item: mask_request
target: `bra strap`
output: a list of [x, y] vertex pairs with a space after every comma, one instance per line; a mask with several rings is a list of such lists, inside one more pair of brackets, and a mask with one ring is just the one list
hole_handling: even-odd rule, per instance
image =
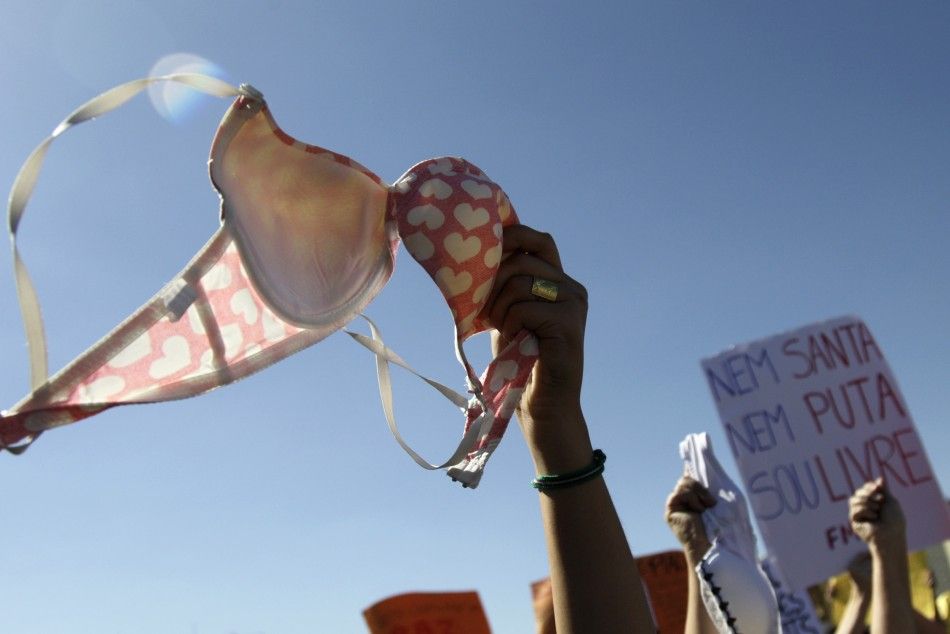
[[[365, 315], [361, 314], [370, 327], [371, 337], [344, 329], [354, 340], [374, 353], [376, 357], [377, 375], [382, 406], [390, 430], [396, 440], [415, 462], [425, 469], [432, 470], [448, 468], [461, 462], [474, 448], [483, 430], [489, 430], [495, 420], [491, 408], [484, 406], [476, 395], [470, 399], [442, 384], [418, 373], [384, 343], [378, 328], [372, 320]], [[441, 464], [429, 463], [410, 447], [402, 438], [395, 420], [391, 379], [389, 367], [390, 362], [404, 368], [430, 385], [464, 412], [476, 406], [482, 412], [475, 422], [466, 431], [454, 453]]]
[[95, 118], [119, 107], [152, 84], [157, 82], [172, 81], [186, 85], [196, 90], [218, 97], [231, 97], [243, 94], [259, 100], [260, 94], [250, 86], [235, 87], [217, 78], [197, 73], [181, 73], [135, 80], [119, 85], [91, 99], [75, 110], [54, 129], [52, 133], [33, 150], [20, 169], [9, 194], [7, 211], [17, 293], [28, 344], [30, 366], [31, 388], [35, 390], [42, 386], [48, 379], [47, 347], [38, 296], [27, 269], [19, 253], [16, 243], [16, 236], [19, 225], [38, 178], [46, 154], [53, 140], [75, 125]]

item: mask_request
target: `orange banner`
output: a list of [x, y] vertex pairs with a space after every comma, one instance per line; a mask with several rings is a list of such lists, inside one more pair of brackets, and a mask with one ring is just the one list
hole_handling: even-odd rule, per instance
[[477, 592], [424, 593], [411, 593], [396, 595], [382, 600], [365, 609], [363, 614], [371, 634], [492, 634], [488, 622]]
[[642, 580], [647, 589], [651, 606], [658, 629], [661, 634], [684, 632], [685, 620], [688, 595], [688, 580], [689, 570], [682, 551], [672, 550], [636, 558], [638, 569]]

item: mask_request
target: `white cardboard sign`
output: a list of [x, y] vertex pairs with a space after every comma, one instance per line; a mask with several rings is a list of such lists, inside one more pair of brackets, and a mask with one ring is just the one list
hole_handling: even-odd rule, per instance
[[700, 362], [722, 422], [728, 444], [737, 462], [746, 495], [767, 548], [792, 588], [800, 589], [841, 572], [864, 545], [850, 530], [847, 508], [850, 495], [865, 482], [883, 476], [905, 512], [909, 550], [915, 550], [950, 538], [950, 515], [903, 396], [881, 350], [867, 326], [858, 317], [849, 316], [807, 326], [797, 330], [740, 345]]

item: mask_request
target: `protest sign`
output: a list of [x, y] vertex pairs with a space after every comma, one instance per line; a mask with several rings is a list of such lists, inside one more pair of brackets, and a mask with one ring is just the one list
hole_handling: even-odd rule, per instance
[[660, 634], [684, 632], [686, 611], [688, 597], [688, 574], [696, 574], [689, 569], [683, 551], [665, 551], [636, 558], [639, 573], [646, 588], [657, 629]]
[[371, 634], [490, 634], [490, 628], [477, 592], [446, 592], [444, 593], [411, 593], [396, 595], [380, 601], [365, 609], [363, 614]]
[[909, 549], [922, 548], [950, 537], [950, 515], [905, 401], [880, 348], [867, 326], [858, 317], [843, 317], [735, 347], [700, 363], [724, 427], [726, 438], [737, 463], [746, 494], [769, 554], [773, 556], [789, 586], [796, 590], [840, 572], [864, 546], [850, 529], [847, 510], [849, 495], [867, 481], [883, 476], [905, 511]]

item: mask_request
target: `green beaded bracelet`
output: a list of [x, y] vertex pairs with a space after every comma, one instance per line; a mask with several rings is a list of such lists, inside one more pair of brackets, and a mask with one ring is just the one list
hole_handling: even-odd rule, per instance
[[548, 490], [573, 486], [594, 478], [603, 472], [606, 459], [605, 453], [599, 449], [593, 451], [592, 462], [590, 465], [582, 469], [564, 474], [541, 475], [536, 477], [531, 483], [533, 487], [539, 490]]

